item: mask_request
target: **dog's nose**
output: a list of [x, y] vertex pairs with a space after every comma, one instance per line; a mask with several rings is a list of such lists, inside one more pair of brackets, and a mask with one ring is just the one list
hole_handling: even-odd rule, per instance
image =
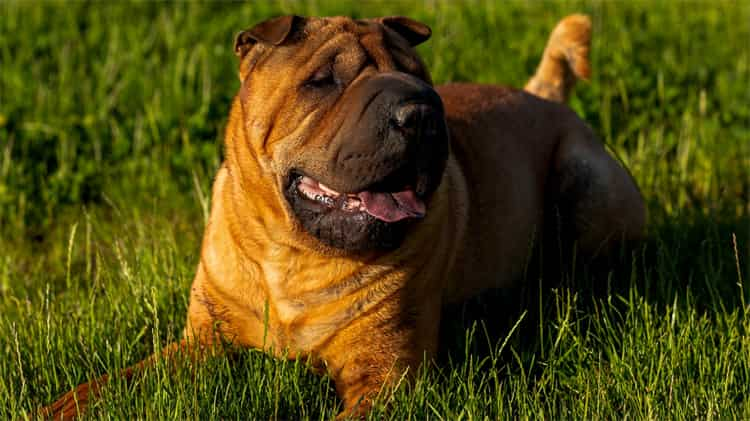
[[394, 128], [406, 134], [415, 135], [429, 134], [429, 131], [435, 127], [434, 121], [436, 116], [436, 110], [434, 106], [424, 103], [408, 103], [397, 107], [393, 115], [392, 122]]

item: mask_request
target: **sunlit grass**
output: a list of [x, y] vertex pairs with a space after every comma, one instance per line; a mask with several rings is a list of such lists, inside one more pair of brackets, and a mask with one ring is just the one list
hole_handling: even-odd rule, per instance
[[[83, 380], [130, 365], [179, 336], [184, 324], [188, 292], [197, 261], [210, 183], [221, 159], [221, 140], [229, 103], [239, 84], [231, 44], [236, 31], [282, 11], [302, 14], [371, 16], [405, 14], [431, 24], [434, 38], [419, 48], [437, 83], [458, 79], [520, 86], [536, 67], [549, 31], [560, 17], [577, 10], [591, 14], [595, 25], [592, 81], [580, 84], [570, 104], [631, 170], [650, 206], [649, 239], [628, 265], [572, 282], [567, 274], [543, 273], [546, 281], [563, 281], [555, 290], [516, 289], [470, 303], [475, 307], [509, 307], [500, 320], [478, 311], [484, 325], [457, 309], [443, 330], [444, 350], [437, 362], [428, 362], [416, 381], [382, 397], [372, 419], [641, 418], [750, 418], [750, 99], [750, 7], [747, 3], [595, 2], [328, 2], [270, 4], [204, 3], [157, 4], [35, 3], [10, 1], [3, 4], [0, 25], [0, 353], [0, 419], [11, 419], [49, 402]], [[341, 406], [328, 379], [308, 372], [303, 362], [275, 360], [253, 350], [240, 350], [232, 358], [214, 358], [201, 365], [179, 360], [176, 369], [159, 365], [132, 383], [114, 381], [88, 415], [95, 418], [202, 419], [329, 419]], [[594, 297], [574, 284], [624, 282], [626, 287]], [[530, 273], [525, 282], [536, 285], [540, 279]]]

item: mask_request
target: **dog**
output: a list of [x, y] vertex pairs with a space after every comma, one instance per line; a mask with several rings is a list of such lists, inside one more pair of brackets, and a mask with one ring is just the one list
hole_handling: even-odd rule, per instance
[[[238, 35], [233, 48], [239, 59], [240, 88], [231, 106], [225, 138], [225, 159], [213, 183], [211, 210], [190, 300], [183, 340], [164, 349], [161, 356], [209, 348], [224, 341], [290, 358], [304, 357], [331, 375], [344, 407], [341, 418], [366, 414], [376, 393], [405, 376], [409, 377], [424, 359], [436, 354], [442, 306], [463, 300], [485, 289], [509, 287], [520, 278], [536, 236], [552, 230], [563, 235], [584, 256], [607, 255], [623, 241], [636, 241], [644, 235], [646, 213], [642, 196], [626, 169], [610, 156], [589, 127], [563, 104], [576, 80], [589, 77], [590, 20], [581, 14], [564, 18], [553, 31], [537, 71], [523, 90], [461, 82], [434, 87], [426, 67], [413, 48], [431, 37], [430, 27], [404, 16], [373, 19], [278, 17], [262, 22]], [[44, 416], [75, 418], [106, 382], [106, 376], [77, 387], [41, 412]], [[118, 374], [128, 378], [152, 362], [154, 356]]]

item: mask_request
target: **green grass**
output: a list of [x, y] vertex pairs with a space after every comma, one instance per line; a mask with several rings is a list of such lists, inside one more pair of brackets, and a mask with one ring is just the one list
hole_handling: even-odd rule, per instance
[[[231, 46], [234, 33], [281, 11], [315, 15], [343, 14], [352, 16], [409, 15], [432, 25], [434, 38], [419, 48], [437, 82], [467, 80], [520, 86], [534, 70], [550, 30], [559, 18], [576, 10], [591, 14], [595, 25], [592, 81], [579, 86], [570, 104], [629, 167], [642, 189], [650, 210], [649, 240], [624, 268], [585, 281], [603, 284], [625, 279], [627, 287], [594, 297], [566, 275], [544, 272], [545, 281], [562, 281], [557, 289], [506, 291], [457, 309], [443, 331], [444, 352], [418, 374], [418, 381], [384, 397], [372, 419], [625, 418], [750, 418], [750, 22], [750, 5], [745, 2], [407, 2], [355, 1], [269, 4], [207, 3], [153, 4], [4, 1], [0, 28], [0, 419], [13, 419], [53, 399], [84, 380], [135, 363], [179, 335], [184, 323], [189, 288], [196, 265], [211, 179], [221, 160], [221, 139], [229, 103], [239, 84]], [[309, 373], [302, 362], [279, 361], [249, 350], [195, 367], [183, 360], [173, 370], [161, 364], [131, 384], [115, 380], [88, 415], [96, 418], [207, 419], [331, 418], [340, 409], [329, 379]], [[492, 306], [509, 307], [504, 317], [493, 317]], [[534, 285], [542, 281], [531, 274], [524, 282]]]

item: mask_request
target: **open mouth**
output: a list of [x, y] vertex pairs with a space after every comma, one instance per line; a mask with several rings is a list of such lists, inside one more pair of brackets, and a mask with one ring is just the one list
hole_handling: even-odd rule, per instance
[[385, 190], [381, 187], [374, 186], [370, 189], [352, 193], [339, 192], [331, 188], [309, 176], [300, 174], [293, 174], [291, 186], [297, 194], [307, 202], [317, 205], [320, 211], [329, 210], [334, 211], [336, 210], [354, 215], [368, 215], [373, 218], [381, 221], [390, 223], [412, 218], [424, 218], [426, 211], [426, 206], [423, 200], [419, 198], [413, 188], [408, 185], [393, 189]]
[[286, 179], [284, 195], [295, 217], [305, 231], [326, 245], [339, 249], [356, 252], [375, 250], [392, 250], [400, 245], [414, 222], [426, 216], [425, 194], [418, 188], [420, 180], [416, 168], [405, 166], [380, 179], [360, 188], [354, 186], [353, 191], [338, 190], [299, 170], [291, 170]]

